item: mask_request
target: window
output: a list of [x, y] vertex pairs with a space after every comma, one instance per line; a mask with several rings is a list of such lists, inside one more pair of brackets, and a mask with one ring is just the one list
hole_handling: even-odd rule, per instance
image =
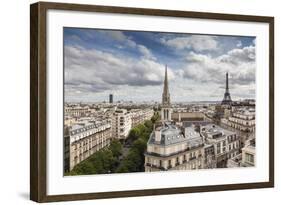
[[194, 158], [195, 154], [196, 153], [192, 152], [190, 154], [190, 159]]
[[221, 147], [219, 142], [217, 145], [217, 154], [220, 154], [221, 150]]
[[158, 147], [154, 147], [154, 152], [158, 153], [156, 152], [158, 152]]
[[194, 163], [192, 163], [192, 169], [195, 169], [196, 168], [196, 164]]
[[247, 162], [254, 163], [254, 156], [252, 154], [246, 153], [245, 156]]

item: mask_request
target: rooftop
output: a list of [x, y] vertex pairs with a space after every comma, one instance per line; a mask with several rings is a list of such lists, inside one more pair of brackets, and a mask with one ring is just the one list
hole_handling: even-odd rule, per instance
[[199, 126], [200, 125], [201, 126], [205, 126], [211, 123], [207, 121], [184, 121], [183, 124], [184, 127]]
[[155, 129], [156, 131], [160, 131], [161, 133], [161, 139], [159, 142], [155, 141], [155, 132], [152, 133], [148, 142], [148, 144], [155, 144], [165, 146], [171, 145], [179, 143], [186, 143], [188, 148], [192, 148], [197, 147], [203, 145], [203, 140], [199, 133], [200, 132], [195, 131], [194, 127], [187, 127], [183, 130], [182, 130], [176, 126], [170, 123], [165, 123], [164, 125]]
[[104, 125], [108, 124], [108, 122], [106, 121], [82, 121], [70, 127], [69, 131], [71, 135], [74, 135], [79, 133], [85, 131], [92, 129], [97, 128]]
[[155, 132], [152, 132], [149, 139], [148, 144], [156, 144], [166, 146], [166, 145], [170, 145], [178, 143], [187, 142], [187, 137], [186, 139], [182, 132], [182, 131], [176, 127], [176, 126], [169, 123], [165, 123], [162, 127], [159, 127], [155, 129], [161, 132], [161, 138], [160, 142], [156, 142], [155, 139]]
[[217, 135], [221, 134], [221, 137], [225, 135], [227, 135], [227, 136], [235, 134], [236, 133], [225, 129], [224, 129], [221, 127], [217, 125], [213, 124], [208, 124], [204, 126], [203, 126], [201, 130], [203, 132], [207, 134], [213, 135]]
[[245, 115], [249, 115], [250, 116], [255, 115], [255, 109], [253, 108], [241, 108], [239, 109], [235, 112], [241, 114]]
[[197, 147], [203, 144], [203, 140], [199, 133], [200, 132], [195, 131], [193, 127], [186, 127], [185, 130], [185, 135], [187, 139], [188, 143], [188, 147], [192, 148], [193, 147]]

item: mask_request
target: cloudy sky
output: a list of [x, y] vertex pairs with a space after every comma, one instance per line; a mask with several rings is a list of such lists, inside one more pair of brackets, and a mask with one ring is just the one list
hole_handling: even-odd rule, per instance
[[99, 102], [107, 100], [110, 93], [114, 94], [114, 100], [130, 100], [138, 102], [145, 101], [161, 101], [165, 64], [168, 68], [169, 88], [172, 102], [203, 101], [219, 101], [223, 98], [225, 83], [225, 73], [229, 72], [230, 93], [233, 99], [255, 98], [255, 37], [223, 36], [150, 32], [101, 30], [91, 29], [64, 28], [64, 58], [65, 86], [65, 101], [70, 102]]

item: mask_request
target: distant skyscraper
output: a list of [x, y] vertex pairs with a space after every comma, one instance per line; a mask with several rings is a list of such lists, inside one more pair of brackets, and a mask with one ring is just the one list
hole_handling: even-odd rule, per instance
[[113, 103], [113, 94], [109, 94], [109, 103]]
[[221, 104], [224, 105], [231, 105], [232, 102], [229, 90], [228, 77], [228, 73], [226, 73], [226, 86], [223, 100]]

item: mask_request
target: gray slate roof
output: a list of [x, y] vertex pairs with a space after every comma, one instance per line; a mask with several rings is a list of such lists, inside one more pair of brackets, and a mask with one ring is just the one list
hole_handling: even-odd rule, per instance
[[155, 136], [154, 132], [151, 133], [150, 138], [148, 142], [148, 144], [156, 144], [166, 146], [166, 145], [170, 145], [178, 143], [187, 142], [187, 138], [185, 138], [181, 130], [176, 127], [176, 126], [171, 124], [165, 123], [165, 125], [164, 126], [160, 128], [161, 134], [161, 138], [160, 142], [155, 142]]

